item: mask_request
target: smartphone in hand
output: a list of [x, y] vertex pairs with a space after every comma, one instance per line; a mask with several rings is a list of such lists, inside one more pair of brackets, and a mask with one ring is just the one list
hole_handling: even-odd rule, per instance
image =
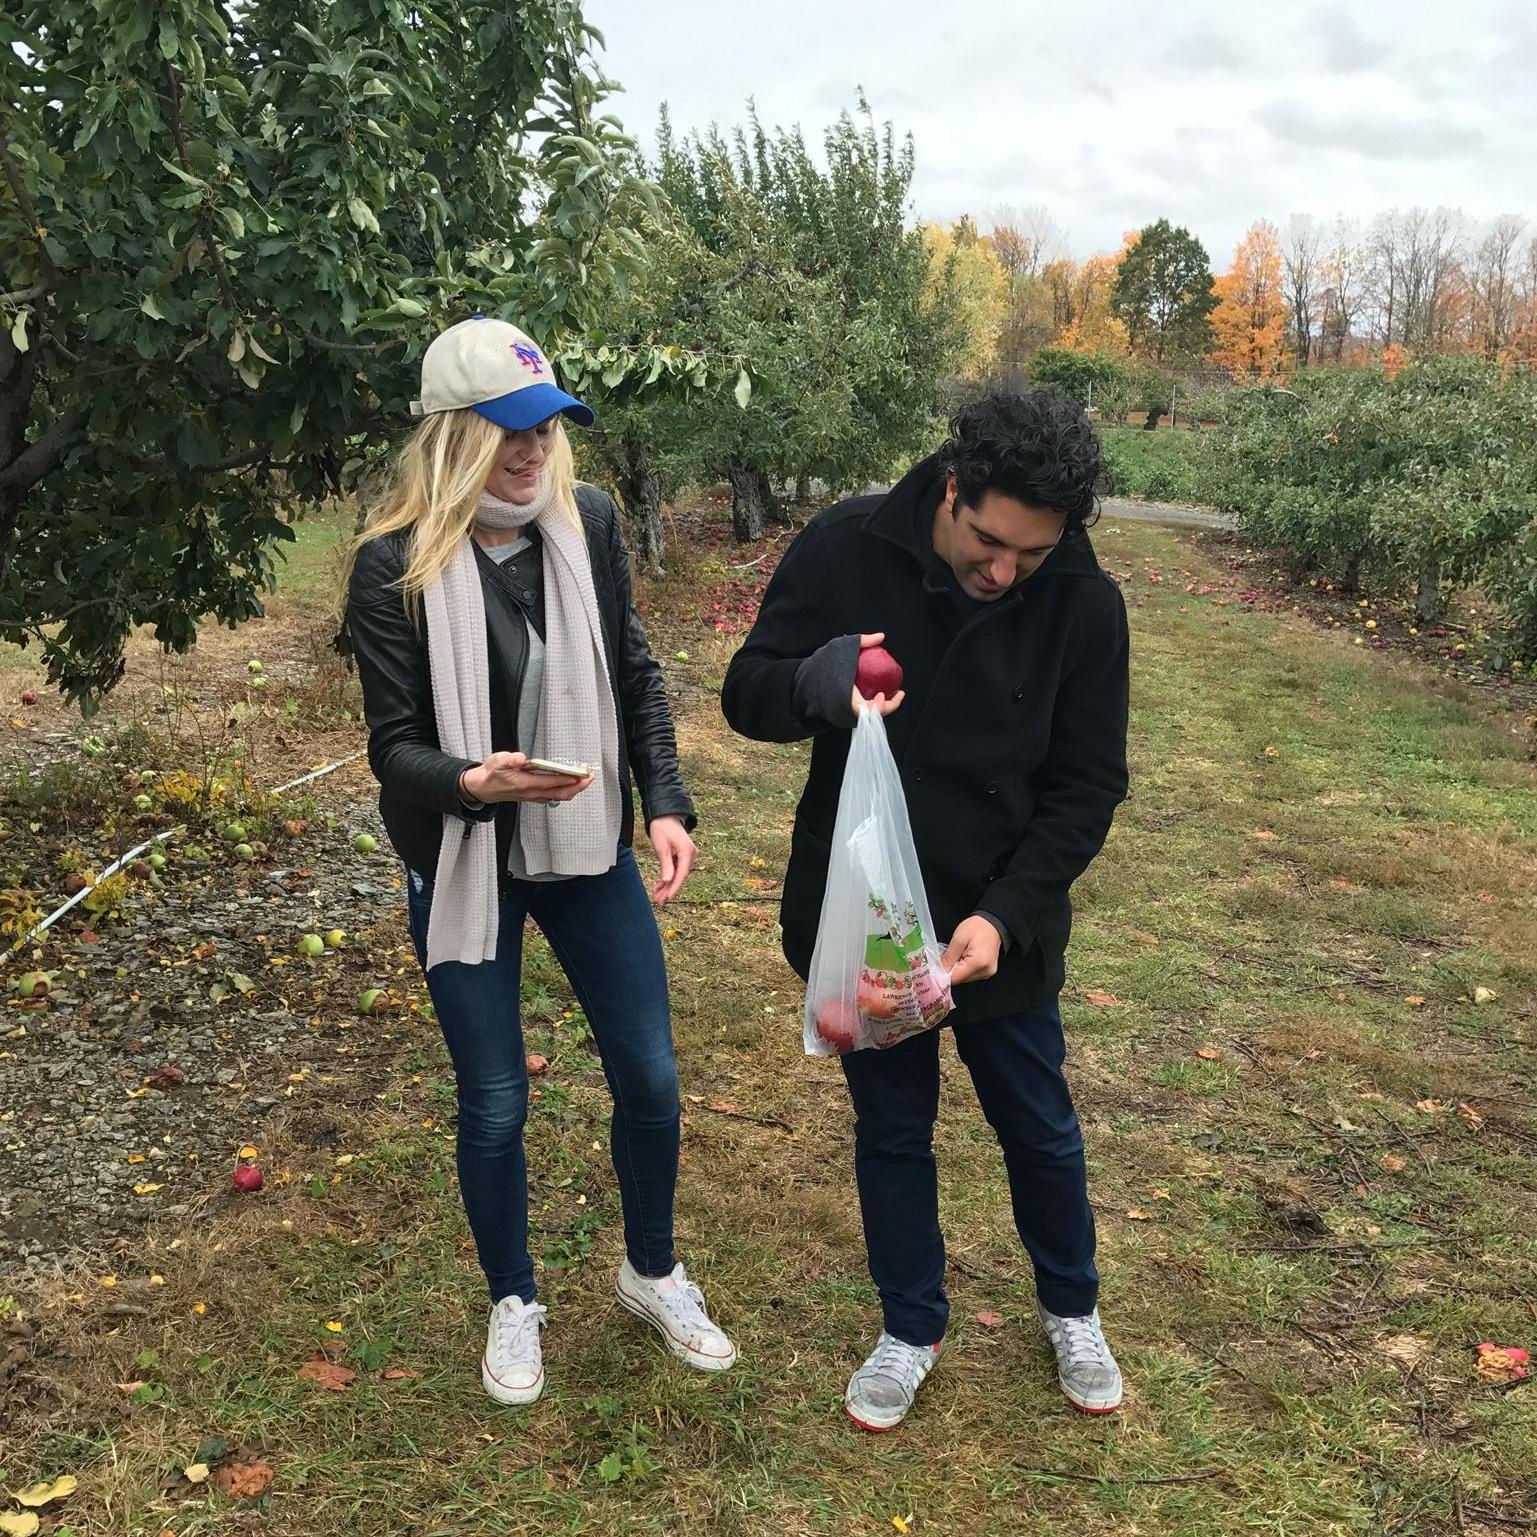
[[529, 757], [524, 766], [526, 771], [537, 774], [578, 779], [589, 777], [593, 772], [590, 766], [583, 764], [567, 764], [556, 761]]

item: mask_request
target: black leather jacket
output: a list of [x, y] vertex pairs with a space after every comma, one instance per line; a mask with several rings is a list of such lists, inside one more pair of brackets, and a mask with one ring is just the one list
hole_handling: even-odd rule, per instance
[[[431, 688], [425, 618], [419, 631], [413, 627], [396, 584], [406, 566], [408, 535], [402, 532], [369, 541], [359, 553], [348, 591], [347, 630], [363, 688], [371, 767], [381, 786], [379, 806], [390, 841], [406, 864], [429, 880], [434, 878], [445, 813], [466, 822], [496, 819], [499, 882], [505, 883], [508, 852], [516, 824], [516, 803], [506, 802], [474, 811], [464, 805], [458, 789], [461, 774], [475, 763], [440, 751]], [[632, 602], [629, 559], [613, 499], [585, 484], [576, 490], [594, 582], [618, 722], [622, 806], [621, 843], [631, 843], [635, 829], [630, 775], [639, 783], [645, 824], [660, 816], [679, 816], [691, 831], [697, 819], [678, 766], [674, 728], [664, 680]], [[487, 622], [493, 748], [528, 751], [517, 739], [517, 707], [528, 656], [527, 624], [543, 627], [542, 592], [506, 581], [494, 562], [480, 554], [479, 563]]]

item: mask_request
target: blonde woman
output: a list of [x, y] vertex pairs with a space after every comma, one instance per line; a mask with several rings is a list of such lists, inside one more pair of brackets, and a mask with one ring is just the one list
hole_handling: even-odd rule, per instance
[[629, 562], [611, 497], [575, 481], [563, 416], [590, 426], [593, 413], [556, 385], [548, 359], [526, 334], [502, 320], [477, 317], [449, 328], [426, 349], [415, 428], [354, 552], [345, 606], [370, 729], [369, 753], [388, 837], [407, 867], [408, 924], [457, 1076], [459, 1185], [492, 1301], [481, 1379], [491, 1398], [508, 1405], [533, 1403], [545, 1384], [539, 1331], [545, 1323], [527, 1244], [528, 1198], [523, 1136], [529, 1088], [519, 1014], [522, 933], [528, 916], [543, 930], [589, 1020], [613, 1098], [611, 1153], [621, 1197], [627, 1253], [616, 1282], [622, 1304], [655, 1326], [675, 1355], [701, 1371], [727, 1370], [736, 1354], [672, 1250], [680, 1116], [663, 952], [631, 846], [633, 771], [661, 875], [650, 893], [658, 904], [675, 896], [695, 863], [693, 806], [681, 780], [666, 689], [631, 600]]

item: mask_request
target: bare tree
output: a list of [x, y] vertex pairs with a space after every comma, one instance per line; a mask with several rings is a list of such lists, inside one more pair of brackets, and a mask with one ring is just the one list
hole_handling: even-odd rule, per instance
[[1365, 300], [1366, 278], [1369, 266], [1367, 251], [1363, 248], [1357, 228], [1342, 217], [1337, 219], [1329, 235], [1326, 252], [1321, 259], [1320, 326], [1319, 346], [1322, 361], [1341, 362], [1361, 315]]
[[[1068, 254], [1068, 238], [1043, 204], [1029, 204], [1020, 209], [1010, 205], [1000, 205], [989, 211], [995, 245], [1001, 262], [1013, 276], [1016, 266], [1020, 276], [1037, 277], [1047, 264]], [[1003, 247], [1006, 240], [1010, 248], [1010, 255], [1006, 257]], [[1000, 232], [1008, 232], [1001, 241]]]
[[1289, 222], [1283, 253], [1284, 279], [1284, 299], [1287, 309], [1291, 348], [1298, 367], [1307, 367], [1313, 347], [1317, 305], [1321, 289], [1320, 254], [1324, 244], [1323, 229], [1310, 214], [1294, 214]]
[[1476, 250], [1469, 266], [1469, 280], [1474, 302], [1475, 344], [1490, 358], [1504, 354], [1509, 345], [1521, 295], [1521, 241], [1526, 222], [1521, 216], [1506, 214], [1494, 220]]

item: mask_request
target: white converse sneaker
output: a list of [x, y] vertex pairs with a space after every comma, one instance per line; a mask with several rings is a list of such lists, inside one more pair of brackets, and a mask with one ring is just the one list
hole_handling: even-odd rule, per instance
[[653, 1325], [660, 1332], [673, 1354], [695, 1369], [712, 1372], [728, 1370], [738, 1357], [734, 1345], [709, 1317], [701, 1290], [689, 1280], [681, 1261], [666, 1277], [650, 1278], [638, 1274], [626, 1258], [619, 1273], [615, 1290], [623, 1306]]
[[874, 1432], [889, 1430], [899, 1424], [913, 1404], [918, 1389], [939, 1360], [943, 1341], [927, 1347], [914, 1347], [882, 1331], [874, 1351], [850, 1379], [844, 1400], [846, 1412], [862, 1428]]
[[501, 1299], [492, 1310], [488, 1326], [487, 1342], [482, 1364], [482, 1383], [491, 1398], [504, 1405], [528, 1405], [541, 1397], [545, 1381], [539, 1333], [545, 1322], [548, 1310], [536, 1303], [525, 1303], [514, 1295]]
[[1113, 1412], [1121, 1406], [1123, 1392], [1122, 1376], [1103, 1333], [1097, 1308], [1090, 1315], [1067, 1317], [1052, 1314], [1037, 1302], [1037, 1311], [1048, 1338], [1056, 1353], [1062, 1391], [1074, 1407], [1085, 1413], [1104, 1414]]

